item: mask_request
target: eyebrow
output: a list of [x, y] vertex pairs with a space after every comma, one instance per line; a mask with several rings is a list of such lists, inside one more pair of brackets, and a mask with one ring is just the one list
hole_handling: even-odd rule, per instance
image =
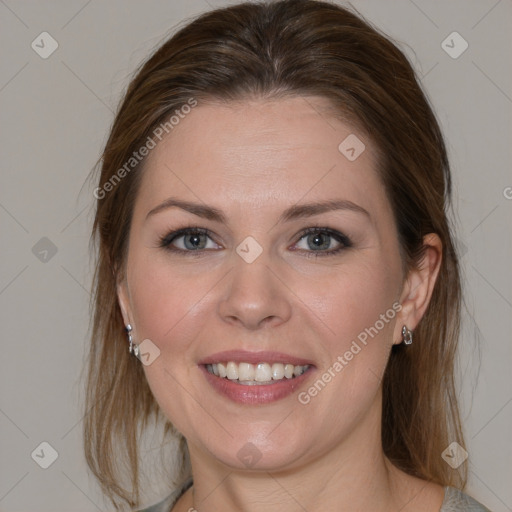
[[[366, 215], [369, 219], [371, 217], [367, 210], [353, 202], [348, 200], [328, 200], [319, 202], [309, 203], [297, 204], [290, 207], [283, 212], [279, 218], [278, 223], [309, 217], [327, 212], [341, 210], [347, 210]], [[227, 217], [217, 208], [203, 204], [186, 201], [173, 198], [169, 198], [148, 212], [146, 219], [151, 216], [171, 208], [176, 207], [203, 218], [217, 222], [227, 224]]]

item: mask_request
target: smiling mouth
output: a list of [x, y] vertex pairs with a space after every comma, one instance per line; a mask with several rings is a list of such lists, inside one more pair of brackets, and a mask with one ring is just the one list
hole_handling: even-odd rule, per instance
[[245, 385], [266, 385], [285, 380], [290, 380], [300, 376], [306, 372], [310, 367], [310, 365], [298, 365], [279, 363], [273, 363], [261, 362], [257, 364], [242, 362], [238, 363], [233, 361], [214, 363], [205, 365], [207, 371], [211, 374], [238, 384]]

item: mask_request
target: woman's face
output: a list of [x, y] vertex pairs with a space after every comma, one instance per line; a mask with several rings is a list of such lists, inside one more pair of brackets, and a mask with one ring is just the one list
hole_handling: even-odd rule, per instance
[[[405, 308], [400, 312], [403, 277], [393, 213], [377, 173], [373, 144], [353, 128], [322, 113], [326, 103], [322, 99], [296, 97], [283, 100], [198, 105], [149, 154], [134, 209], [125, 276], [118, 289], [125, 320], [133, 325], [134, 341], [143, 345], [145, 375], [161, 409], [185, 436], [194, 455], [213, 458], [232, 468], [288, 469], [334, 451], [352, 435], [380, 441], [380, 383], [392, 344], [399, 342]], [[191, 227], [190, 232], [173, 233]]]

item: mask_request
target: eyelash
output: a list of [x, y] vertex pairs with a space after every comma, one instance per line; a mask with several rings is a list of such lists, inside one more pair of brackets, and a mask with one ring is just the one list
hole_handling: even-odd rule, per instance
[[[176, 248], [170, 244], [176, 240], [188, 234], [194, 234], [205, 235], [213, 240], [211, 232], [207, 229], [195, 226], [188, 226], [172, 232], [164, 236], [159, 239], [159, 247], [163, 248], [174, 253], [195, 257], [200, 257], [203, 253], [210, 249], [187, 250]], [[330, 236], [340, 243], [340, 246], [335, 249], [324, 251], [309, 251], [300, 249], [296, 250], [306, 252], [306, 257], [324, 257], [336, 255], [344, 249], [352, 247], [352, 242], [347, 236], [333, 229], [325, 227], [316, 226], [307, 228], [300, 233], [298, 241], [310, 234], [326, 234]]]

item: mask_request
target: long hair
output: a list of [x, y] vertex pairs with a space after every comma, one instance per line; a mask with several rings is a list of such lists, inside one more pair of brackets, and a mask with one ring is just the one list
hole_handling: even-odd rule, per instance
[[[447, 216], [451, 192], [451, 179], [446, 149], [437, 120], [406, 56], [386, 37], [353, 12], [333, 4], [311, 0], [284, 0], [267, 3], [245, 3], [205, 13], [178, 31], [143, 64], [128, 87], [116, 115], [102, 155], [92, 238], [97, 244], [93, 303], [94, 310], [90, 348], [84, 429], [86, 461], [117, 510], [121, 502], [134, 507], [140, 502], [138, 438], [151, 415], [165, 423], [165, 435], [178, 435], [163, 416], [149, 388], [139, 361], [128, 354], [126, 335], [116, 295], [116, 283], [124, 268], [133, 206], [145, 161], [133, 162], [129, 159], [152, 135], [155, 129], [190, 102], [242, 100], [253, 97], [273, 99], [288, 96], [317, 96], [328, 100], [333, 114], [365, 130], [379, 152], [378, 171], [394, 213], [404, 269], [415, 268], [423, 254], [422, 236], [436, 232], [443, 244], [441, 268], [428, 309], [416, 329], [414, 345], [393, 347], [383, 380], [382, 444], [385, 455], [399, 468], [412, 475], [444, 485], [465, 486], [467, 466], [454, 470], [443, 461], [440, 454], [453, 440], [464, 446], [454, 382], [454, 361], [459, 334], [461, 291], [458, 261]], [[132, 485], [121, 484], [120, 469], [128, 468]], [[188, 457], [182, 438], [183, 468]]]

